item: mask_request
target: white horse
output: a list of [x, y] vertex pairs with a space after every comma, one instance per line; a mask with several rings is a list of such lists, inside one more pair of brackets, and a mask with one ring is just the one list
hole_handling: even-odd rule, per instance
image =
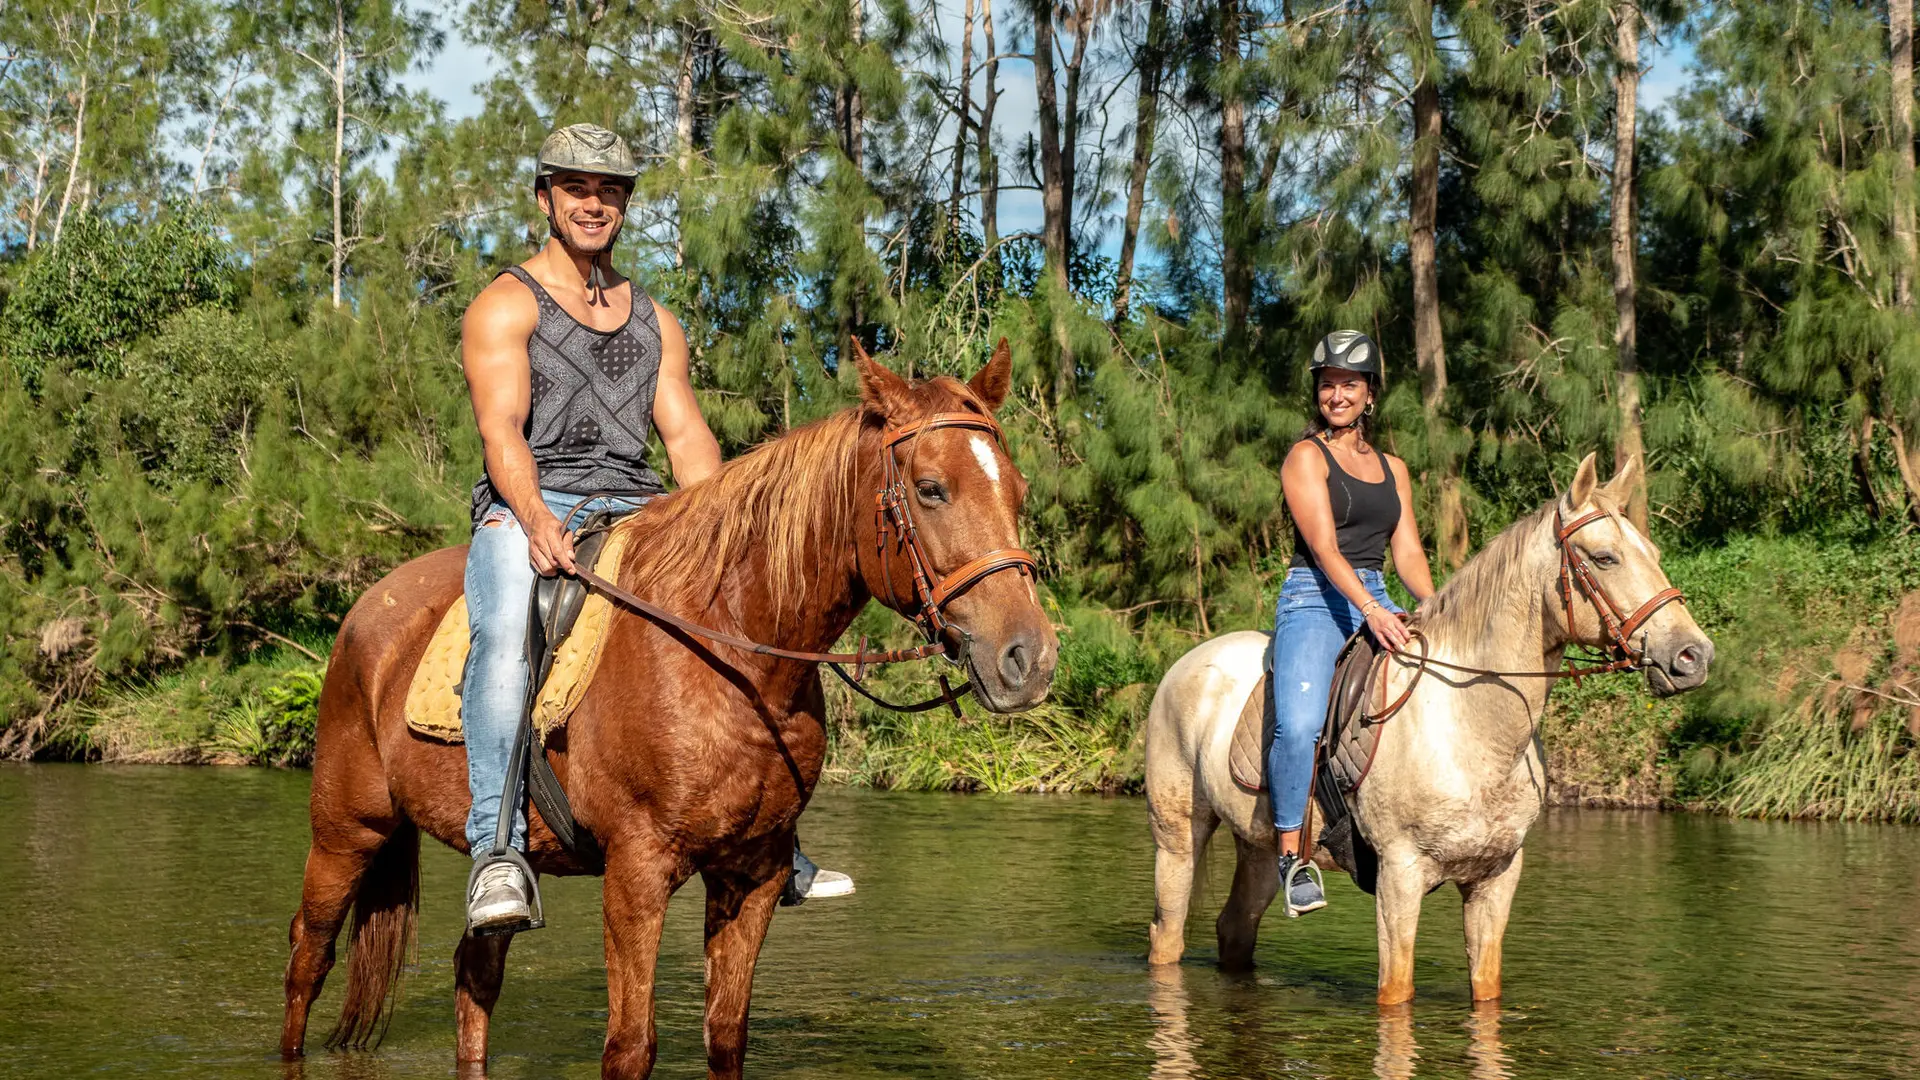
[[[1502, 939], [1522, 865], [1521, 847], [1544, 802], [1546, 772], [1535, 735], [1552, 680], [1475, 674], [1429, 664], [1405, 704], [1384, 723], [1372, 767], [1350, 802], [1358, 831], [1379, 853], [1376, 905], [1379, 958], [1378, 1001], [1387, 1006], [1412, 998], [1414, 943], [1422, 896], [1445, 881], [1455, 882], [1463, 893], [1466, 942], [1475, 1001], [1499, 998]], [[1511, 673], [1559, 669], [1567, 644], [1603, 646], [1624, 640], [1655, 694], [1663, 696], [1700, 686], [1706, 679], [1714, 648], [1680, 602], [1675, 604], [1655, 546], [1619, 513], [1640, 473], [1636, 457], [1603, 487], [1590, 454], [1580, 465], [1568, 492], [1495, 537], [1413, 616], [1431, 657], [1453, 666]], [[1154, 964], [1176, 963], [1184, 951], [1184, 927], [1207, 842], [1222, 821], [1232, 826], [1238, 854], [1230, 897], [1216, 924], [1223, 966], [1249, 967], [1259, 921], [1278, 891], [1276, 838], [1267, 795], [1243, 789], [1230, 774], [1229, 753], [1242, 712], [1261, 679], [1268, 635], [1244, 630], [1204, 642], [1173, 664], [1156, 691], [1146, 729], [1146, 784], [1156, 853], [1156, 898], [1149, 957]], [[1417, 663], [1396, 658], [1374, 700], [1397, 699], [1416, 677]]]

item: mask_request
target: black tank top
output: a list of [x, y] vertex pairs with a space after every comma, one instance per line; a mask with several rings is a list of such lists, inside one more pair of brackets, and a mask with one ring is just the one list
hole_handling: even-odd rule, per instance
[[[627, 323], [614, 331], [602, 332], [576, 321], [523, 267], [503, 270], [528, 287], [538, 303], [539, 321], [528, 342], [532, 399], [524, 432], [536, 464], [540, 488], [578, 494], [655, 495], [666, 490], [659, 476], [648, 465], [648, 444], [661, 355], [660, 331], [651, 298], [635, 283], [631, 283], [632, 309]], [[476, 525], [498, 495], [485, 472], [473, 488], [472, 512]]]
[[[1382, 455], [1383, 481], [1376, 483], [1362, 481], [1343, 470], [1323, 441], [1314, 437], [1309, 439], [1322, 453], [1328, 464], [1327, 482], [1339, 553], [1357, 570], [1382, 568], [1388, 542], [1399, 521], [1401, 506], [1391, 467]], [[1295, 549], [1290, 568], [1316, 568], [1317, 562], [1295, 523]]]

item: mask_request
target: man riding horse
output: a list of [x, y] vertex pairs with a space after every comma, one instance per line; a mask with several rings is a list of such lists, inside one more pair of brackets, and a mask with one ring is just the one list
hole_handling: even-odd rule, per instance
[[[469, 930], [507, 933], [531, 925], [531, 885], [521, 862], [493, 851], [514, 742], [527, 704], [529, 604], [537, 576], [576, 572], [572, 533], [590, 512], [632, 513], [666, 488], [647, 460], [649, 431], [659, 431], [677, 482], [690, 486], [720, 468], [721, 455], [691, 388], [689, 348], [675, 316], [614, 269], [611, 258], [638, 172], [625, 140], [593, 124], [576, 124], [553, 131], [540, 148], [532, 190], [549, 226], [549, 240], [532, 258], [501, 273], [467, 308], [462, 327], [462, 360], [484, 449], [485, 471], [472, 490], [474, 530], [463, 579], [472, 636], [460, 692], [472, 804], [465, 833], [477, 865], [466, 902]], [[797, 850], [785, 902], [852, 892], [847, 876], [817, 869]], [[512, 807], [511, 847], [527, 847], [524, 805]]]

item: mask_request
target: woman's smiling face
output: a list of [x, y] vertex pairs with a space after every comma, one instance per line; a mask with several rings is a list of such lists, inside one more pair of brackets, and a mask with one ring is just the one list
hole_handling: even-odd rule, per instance
[[1372, 400], [1370, 386], [1365, 376], [1349, 371], [1328, 368], [1321, 370], [1318, 375], [1316, 391], [1318, 406], [1322, 416], [1332, 428], [1346, 428], [1356, 423]]

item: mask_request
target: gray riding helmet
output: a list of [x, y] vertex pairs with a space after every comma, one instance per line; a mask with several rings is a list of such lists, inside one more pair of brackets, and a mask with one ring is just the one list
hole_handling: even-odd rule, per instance
[[614, 132], [594, 124], [578, 123], [555, 130], [544, 140], [538, 155], [534, 180], [536, 189], [542, 180], [565, 170], [615, 177], [631, 181], [640, 173], [627, 142]]
[[1326, 335], [1315, 347], [1309, 370], [1310, 378], [1317, 378], [1317, 371], [1329, 368], [1348, 371], [1364, 375], [1377, 390], [1383, 382], [1383, 370], [1379, 348], [1366, 334], [1352, 330], [1339, 330]]

